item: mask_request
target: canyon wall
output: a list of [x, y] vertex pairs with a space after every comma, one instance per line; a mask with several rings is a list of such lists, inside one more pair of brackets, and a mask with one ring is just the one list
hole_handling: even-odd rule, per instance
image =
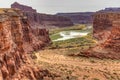
[[73, 23], [76, 24], [92, 24], [93, 20], [92, 15], [95, 13], [93, 12], [78, 12], [74, 13], [57, 13], [56, 15], [65, 17], [70, 18]]
[[114, 52], [118, 53], [117, 57], [118, 55], [120, 58], [120, 18], [119, 20], [113, 21], [112, 24], [113, 27], [112, 27], [110, 36], [108, 38], [103, 44], [102, 46], [101, 44], [102, 47], [113, 51]]
[[[61, 27], [72, 26], [74, 22], [74, 24], [92, 24], [93, 22], [93, 18], [94, 20], [93, 16], [96, 12], [82, 12], [66, 13], [58, 13], [55, 15], [46, 14], [38, 13], [37, 12], [35, 9], [31, 9], [33, 8], [25, 5], [22, 5], [16, 2], [12, 4], [11, 7], [12, 8], [17, 8], [22, 10], [29, 19], [31, 23], [31, 25], [35, 27], [36, 26], [41, 26], [43, 27], [52, 26], [50, 27], [55, 26]], [[102, 13], [105, 13], [110, 12], [108, 13], [116, 12], [120, 12], [120, 8], [107, 8], [97, 11], [98, 14], [98, 12]]]
[[96, 14], [94, 17], [94, 22], [93, 26], [94, 30], [94, 37], [98, 39], [98, 44], [94, 47], [90, 48], [89, 50], [85, 51], [82, 52], [84, 56], [90, 57], [105, 58], [116, 59], [120, 59], [120, 13], [113, 12], [111, 13], [112, 12], [99, 13], [101, 12], [97, 13]]
[[32, 62], [28, 56], [27, 53], [29, 53], [33, 51], [39, 50], [45, 46], [46, 45], [50, 43], [49, 35], [47, 30], [45, 29], [33, 29], [30, 27], [28, 22], [26, 18], [20, 10], [14, 9], [0, 9], [0, 80], [36, 80], [40, 79], [42, 80], [44, 75], [48, 75], [50, 76], [49, 72], [47, 70], [45, 71], [40, 70], [38, 67], [32, 66]]
[[20, 9], [21, 10], [24, 12], [31, 12], [36, 13], [37, 11], [31, 7], [29, 6], [24, 5], [20, 6], [20, 4], [16, 2], [15, 3], [11, 5], [11, 7]]
[[20, 4], [16, 2], [12, 4], [11, 7], [12, 8], [16, 8], [21, 9], [24, 13], [24, 15], [26, 15], [30, 23], [30, 24], [33, 28], [36, 27], [48, 27], [46, 28], [53, 27], [62, 27], [73, 26], [73, 25], [72, 21], [68, 18], [54, 15], [47, 14], [37, 13], [36, 10], [31, 8], [31, 7]]
[[[55, 15], [62, 16], [72, 19], [70, 20], [75, 24], [92, 24], [94, 19], [93, 18], [93, 17], [96, 12], [75, 12], [73, 13], [58, 13]], [[98, 10], [97, 13], [99, 12], [103, 12], [101, 13], [105, 12], [103, 13], [108, 12], [120, 12], [120, 8], [104, 8], [106, 9]]]
[[100, 41], [102, 41], [103, 39], [103, 41], [107, 39], [109, 36], [111, 32], [111, 30], [113, 26], [113, 21], [120, 19], [120, 13], [110, 12], [98, 12], [94, 15], [93, 28], [93, 33], [94, 37]]

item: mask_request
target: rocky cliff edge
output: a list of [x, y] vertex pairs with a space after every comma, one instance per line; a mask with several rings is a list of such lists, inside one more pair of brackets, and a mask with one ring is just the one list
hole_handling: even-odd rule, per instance
[[33, 29], [29, 26], [29, 22], [28, 21], [21, 11], [17, 9], [7, 9], [3, 8], [5, 9], [0, 9], [0, 80], [40, 80], [40, 79], [42, 80], [44, 76], [53, 76], [46, 70], [42, 70], [38, 67], [35, 67], [35, 66], [32, 62], [30, 58], [27, 54], [28, 53], [38, 50], [42, 49], [45, 46], [50, 43], [49, 34], [48, 36], [48, 31], [45, 29]]

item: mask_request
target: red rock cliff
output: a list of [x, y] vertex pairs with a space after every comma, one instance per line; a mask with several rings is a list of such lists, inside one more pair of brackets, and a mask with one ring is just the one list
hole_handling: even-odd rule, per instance
[[[0, 80], [38, 80], [43, 79], [43, 76], [48, 74], [49, 76], [49, 72], [47, 71], [41, 71], [39, 68], [31, 67], [31, 62], [29, 58], [27, 57], [27, 53], [31, 51], [39, 50], [40, 49], [44, 46], [50, 42], [50, 40], [48, 36], [48, 31], [44, 29], [39, 29], [33, 30], [29, 25], [27, 19], [26, 20], [20, 10], [12, 9], [0, 9]], [[43, 74], [41, 73], [44, 72]]]
[[108, 38], [104, 43], [102, 46], [103, 47], [113, 51], [117, 53], [119, 53], [119, 57], [120, 55], [120, 20], [116, 21], [113, 21], [113, 25], [110, 36]]
[[99, 13], [95, 15], [95, 19], [93, 20], [95, 20], [93, 26], [94, 24], [94, 38], [95, 36], [98, 40], [98, 42], [97, 46], [94, 47], [82, 53], [86, 55], [84, 56], [89, 56], [93, 57], [104, 58], [119, 59], [120, 59], [120, 13]]
[[33, 10], [31, 7], [20, 4], [16, 2], [12, 4], [11, 7], [12, 8], [16, 8], [21, 9], [28, 18], [29, 22], [30, 20], [30, 25], [33, 27], [42, 27], [40, 26], [44, 27], [48, 27], [46, 28], [53, 27], [62, 27], [73, 26], [73, 25], [72, 21], [68, 18], [60, 16], [53, 15], [47, 14], [45, 14], [37, 13], [34, 8]]
[[93, 29], [94, 34], [93, 32], [94, 37], [98, 39], [100, 41], [104, 41], [109, 37], [111, 29], [112, 29], [113, 25], [113, 21], [120, 19], [120, 13], [110, 12], [97, 12], [94, 16], [93, 27], [94, 31]]
[[13, 6], [12, 4], [11, 7], [15, 8], [13, 7], [23, 10], [21, 11], [30, 12], [35, 12], [36, 14], [36, 10], [31, 7], [25, 5], [19, 6], [22, 5], [17, 2], [15, 2]]

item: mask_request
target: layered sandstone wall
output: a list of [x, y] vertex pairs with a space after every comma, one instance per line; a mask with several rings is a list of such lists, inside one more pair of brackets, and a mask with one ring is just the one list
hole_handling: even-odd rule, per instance
[[44, 28], [32, 28], [29, 24], [28, 20], [26, 19], [22, 19], [22, 23], [21, 21], [23, 33], [23, 37], [24, 45], [23, 43], [24, 51], [26, 51], [28, 53], [34, 51], [42, 49], [42, 48], [50, 43], [49, 33], [48, 30], [47, 30]]
[[[96, 14], [96, 12], [75, 12], [73, 13], [57, 13], [56, 15], [67, 17], [71, 19], [74, 24], [92, 24], [94, 20], [93, 15]], [[119, 8], [115, 7], [110, 7], [97, 11], [97, 13], [99, 12], [100, 13], [109, 13], [118, 12], [119, 13], [120, 12], [120, 8], [118, 7]], [[101, 15], [102, 15], [103, 14], [101, 14]]]
[[[35, 68], [30, 66], [31, 62], [29, 58], [27, 57], [27, 53], [29, 53], [31, 51], [39, 50], [46, 45], [49, 44], [50, 40], [48, 36], [48, 31], [44, 29], [38, 29], [34, 30], [30, 27], [28, 22], [26, 18], [25, 18], [23, 14], [20, 10], [12, 9], [0, 9], [0, 80], [34, 80], [43, 79], [40, 77], [44, 77], [41, 75], [43, 75], [39, 68]], [[45, 73], [46, 75], [49, 74], [46, 70]]]
[[115, 51], [113, 52], [119, 53], [119, 57], [120, 55], [120, 20], [116, 21], [113, 21], [112, 25], [113, 24], [112, 30], [111, 28], [111, 33], [107, 40], [106, 40], [102, 46], [102, 47], [107, 48], [110, 50]]
[[[22, 65], [20, 64], [26, 61], [24, 61], [25, 59], [25, 53], [23, 49], [22, 32], [22, 27], [21, 23], [20, 18], [21, 15], [16, 15], [18, 14], [20, 14], [13, 11], [14, 10], [3, 9], [5, 10], [1, 10], [3, 13], [4, 11], [4, 13], [0, 14], [1, 19], [0, 26], [0, 47], [1, 45], [0, 50], [0, 63], [1, 61], [0, 70], [1, 70], [3, 79], [7, 79], [14, 75], [19, 67]], [[14, 12], [14, 14], [12, 13]], [[5, 12], [6, 14], [4, 14]]]
[[33, 9], [31, 7], [20, 4], [15, 2], [15, 4], [14, 2], [11, 6], [11, 8], [17, 8], [23, 11], [24, 13], [24, 15], [26, 15], [30, 23], [30, 24], [33, 28], [36, 27], [42, 27], [40, 26], [45, 27], [49, 28], [47, 27], [49, 26], [50, 27], [54, 27], [54, 26], [58, 27], [62, 27], [73, 26], [73, 22], [68, 18], [54, 15], [46, 14], [38, 13]]
[[84, 56], [90, 57], [105, 58], [116, 59], [120, 59], [120, 13], [97, 13], [95, 16], [94, 22], [93, 26], [94, 24], [94, 36], [99, 40], [97, 45], [94, 47], [89, 49], [89, 50], [81, 52], [85, 55]]
[[21, 11], [29, 12], [33, 12], [34, 13], [35, 12], [36, 14], [36, 10], [31, 7], [25, 5], [19, 6], [21, 5], [17, 2], [15, 2], [13, 6], [13, 4], [11, 5], [12, 9], [13, 7], [23, 10]]
[[110, 32], [113, 26], [113, 21], [120, 19], [120, 13], [116, 13], [112, 12], [108, 13], [109, 12], [101, 12], [103, 13], [99, 12], [94, 15], [93, 28], [93, 33], [94, 37], [98, 39], [99, 41], [103, 41], [101, 40], [105, 41], [109, 36], [111, 32]]

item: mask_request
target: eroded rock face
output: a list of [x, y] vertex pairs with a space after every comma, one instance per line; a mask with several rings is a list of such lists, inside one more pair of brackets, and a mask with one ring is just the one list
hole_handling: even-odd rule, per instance
[[20, 12], [16, 13], [15, 11], [13, 15], [12, 12], [13, 14], [13, 10], [10, 10], [6, 9], [4, 10], [0, 10], [6, 13], [8, 13], [7, 15], [3, 13], [0, 14], [1, 19], [0, 24], [0, 55], [1, 61], [0, 59], [1, 65], [1, 70], [3, 77], [3, 79], [9, 78], [10, 76], [14, 75], [16, 71], [20, 66], [21, 63], [25, 61], [22, 60], [25, 60], [25, 53], [22, 46], [23, 46], [22, 35], [22, 27], [20, 23], [21, 23], [20, 18], [19, 16], [22, 16], [20, 15], [16, 15]]
[[47, 30], [44, 28], [31, 28], [27, 20], [25, 19], [23, 19], [22, 22], [23, 26], [22, 24], [23, 28], [22, 26], [23, 34], [23, 39], [24, 45], [23, 43], [24, 51], [28, 53], [34, 51], [42, 49], [43, 47], [47, 45], [51, 42], [49, 37], [49, 33], [48, 30]]
[[[28, 21], [27, 20], [23, 15], [23, 14], [20, 10], [14, 9], [0, 9], [0, 78], [1, 78], [0, 80], [23, 80], [35, 80], [39, 78], [40, 78], [40, 74], [39, 70], [41, 70], [34, 67], [31, 67], [31, 65], [32, 65], [30, 60], [27, 56], [27, 53], [30, 53], [28, 52], [38, 50], [40, 49], [50, 42], [50, 40], [48, 36], [48, 31], [45, 29], [32, 29], [29, 25]], [[29, 47], [27, 46], [25, 45], [29, 45]], [[27, 74], [30, 73], [32, 74]]]
[[15, 2], [14, 5], [11, 5], [12, 8], [17, 8], [23, 10], [21, 11], [30, 12], [36, 13], [36, 10], [31, 7], [24, 5], [21, 6], [18, 2]]
[[94, 27], [94, 35], [98, 40], [98, 45], [84, 52], [81, 53], [85, 54], [83, 55], [88, 57], [92, 56], [90, 57], [105, 58], [116, 59], [120, 59], [120, 13], [99, 13], [95, 16]]
[[109, 36], [111, 32], [111, 30], [113, 27], [113, 21], [120, 19], [120, 13], [116, 13], [112, 12], [108, 13], [110, 12], [101, 12], [103, 13], [99, 12], [94, 15], [93, 28], [94, 29], [93, 32], [94, 37], [100, 41], [105, 41]]
[[113, 25], [110, 36], [108, 38], [104, 43], [103, 46], [104, 48], [108, 48], [108, 49], [113, 51], [117, 53], [119, 53], [119, 57], [120, 55], [120, 20], [116, 21], [113, 21]]
[[68, 18], [54, 15], [46, 14], [37, 13], [36, 10], [31, 8], [31, 7], [20, 4], [15, 2], [15, 4], [14, 2], [11, 6], [11, 8], [16, 8], [21, 9], [28, 18], [29, 21], [31, 26], [34, 28], [35, 27], [48, 27], [46, 28], [52, 27], [56, 27], [54, 26], [58, 27], [62, 27], [73, 26], [73, 25], [72, 21]]

